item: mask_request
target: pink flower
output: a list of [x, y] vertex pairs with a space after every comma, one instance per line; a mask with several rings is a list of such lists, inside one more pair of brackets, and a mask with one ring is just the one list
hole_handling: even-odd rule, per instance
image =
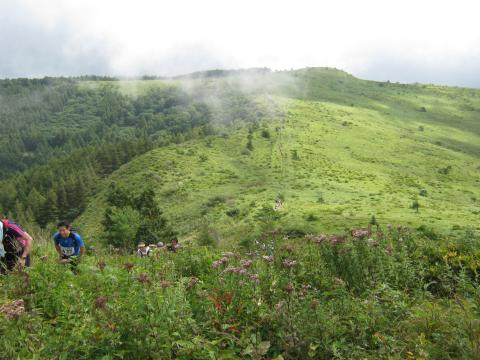
[[213, 262], [212, 265], [213, 268], [217, 268], [227, 263], [228, 261], [228, 257], [224, 256], [222, 258], [218, 260]]
[[137, 281], [143, 284], [150, 284], [151, 282], [150, 277], [149, 279], [148, 275], [144, 274], [141, 274], [137, 276]]
[[227, 267], [224, 271], [224, 272], [229, 273], [237, 273], [239, 272], [241, 268], [240, 267], [236, 267], [231, 266]]
[[239, 268], [238, 274], [241, 275], [245, 275], [247, 274], [247, 270], [242, 268], [240, 270]]
[[288, 293], [291, 293], [294, 289], [294, 287], [292, 283], [290, 281], [285, 288], [284, 290]]
[[134, 265], [133, 263], [125, 263], [124, 266], [125, 269], [129, 272], [133, 269]]
[[260, 282], [259, 277], [259, 275], [257, 274], [253, 274], [249, 276], [250, 280], [251, 281], [255, 283], [259, 283]]
[[345, 237], [343, 236], [335, 235], [331, 235], [329, 238], [330, 243], [336, 245], [334, 244], [339, 244], [344, 242], [345, 241]]
[[11, 319], [16, 318], [20, 316], [25, 313], [24, 299], [19, 299], [9, 303], [5, 304], [0, 307], [0, 313], [4, 315], [7, 319]]
[[392, 245], [390, 244], [386, 246], [385, 251], [388, 255], [392, 255], [393, 251], [394, 250]]
[[105, 308], [107, 302], [107, 298], [104, 296], [100, 296], [96, 298], [94, 303], [96, 308], [98, 309], [102, 309]]
[[359, 239], [364, 238], [370, 235], [370, 231], [367, 229], [352, 229], [351, 232], [352, 237]]
[[218, 268], [223, 264], [219, 259], [218, 261], [214, 261], [212, 264], [213, 269], [214, 268]]
[[251, 260], [242, 260], [241, 262], [241, 266], [245, 269], [250, 268], [253, 263], [253, 261]]
[[282, 261], [283, 265], [287, 268], [292, 268], [297, 265], [297, 261], [296, 260], [292, 260], [286, 259]]
[[272, 263], [274, 261], [274, 257], [270, 255], [270, 256], [265, 255], [261, 257], [264, 259], [262, 260], [264, 260], [268, 263]]

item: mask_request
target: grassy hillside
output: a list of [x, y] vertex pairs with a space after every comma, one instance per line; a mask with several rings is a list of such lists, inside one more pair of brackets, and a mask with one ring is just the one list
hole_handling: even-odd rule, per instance
[[[33, 266], [0, 276], [0, 346], [2, 359], [67, 359], [71, 358], [138, 359], [480, 359], [480, 249], [478, 231], [480, 166], [480, 91], [467, 89], [368, 82], [333, 69], [307, 69], [293, 72], [244, 71], [217, 71], [166, 80], [108, 82], [80, 82], [76, 90], [89, 92], [93, 104], [98, 91], [108, 88], [128, 111], [123, 126], [110, 110], [108, 119], [115, 121], [105, 134], [111, 143], [61, 149], [68, 155], [55, 163], [50, 160], [0, 184], [10, 199], [7, 204], [21, 199], [19, 188], [29, 190], [26, 212], [14, 205], [28, 219], [35, 193], [49, 190], [48, 198], [38, 200], [38, 214], [55, 219], [79, 200], [88, 200], [84, 213], [74, 222], [88, 245], [96, 245], [103, 236], [101, 222], [111, 203], [123, 208], [110, 212], [111, 240], [124, 239], [125, 249], [100, 246], [89, 248], [76, 267], [59, 264], [50, 236], [50, 219], [42, 231], [34, 233]], [[128, 254], [140, 236], [151, 237], [168, 230], [158, 212], [157, 202], [172, 228], [181, 235], [181, 247], [175, 252], [156, 249], [148, 259]], [[368, 233], [337, 236], [346, 229], [366, 225], [374, 215], [380, 225]], [[229, 250], [192, 241], [198, 234], [211, 236]], [[128, 133], [127, 142], [118, 143], [116, 136]], [[64, 172], [75, 187], [62, 184]], [[52, 187], [60, 183], [58, 195]]]
[[[476, 90], [423, 85], [407, 85], [362, 81], [336, 69], [307, 69], [291, 73], [274, 73], [223, 78], [186, 80], [177, 84], [212, 104], [216, 91], [241, 91], [256, 108], [259, 120], [252, 123], [234, 120], [217, 135], [163, 148], [157, 148], [123, 166], [104, 182], [103, 190], [112, 180], [134, 192], [152, 184], [157, 192], [158, 201], [167, 216], [184, 236], [195, 232], [201, 222], [207, 221], [220, 241], [239, 240], [256, 225], [255, 214], [264, 204], [273, 207], [280, 198], [281, 224], [286, 228], [310, 231], [338, 231], [358, 225], [366, 225], [373, 215], [383, 224], [400, 223], [417, 227], [423, 224], [443, 231], [459, 230], [469, 226], [478, 226], [480, 190], [480, 92]], [[99, 224], [105, 206], [104, 191], [100, 190], [90, 203], [80, 221], [89, 236], [96, 237], [101, 228]], [[163, 86], [161, 81], [138, 81], [121, 83], [120, 89], [133, 96], [153, 86]], [[217, 124], [222, 124], [222, 107], [212, 107]], [[245, 150], [250, 131], [252, 138], [253, 151]], [[411, 208], [413, 201], [419, 202], [418, 212]]]

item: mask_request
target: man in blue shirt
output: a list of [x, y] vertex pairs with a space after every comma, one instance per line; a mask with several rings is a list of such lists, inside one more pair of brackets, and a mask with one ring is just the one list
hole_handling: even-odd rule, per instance
[[64, 263], [68, 263], [73, 261], [71, 260], [78, 260], [83, 255], [85, 251], [85, 247], [82, 239], [79, 234], [73, 232], [70, 224], [66, 221], [62, 221], [57, 224], [58, 232], [53, 236], [54, 240], [56, 249], [59, 256], [59, 262]]

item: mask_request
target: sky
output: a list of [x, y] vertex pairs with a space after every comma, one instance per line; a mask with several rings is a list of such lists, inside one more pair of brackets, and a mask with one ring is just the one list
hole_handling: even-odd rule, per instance
[[464, 0], [447, 1], [439, 0], [336, 0], [332, 1], [193, 0], [0, 0], [0, 78], [59, 76], [73, 76], [87, 74], [122, 76], [156, 75], [169, 76], [210, 69], [235, 69], [255, 67], [267, 67], [277, 71], [316, 66], [337, 67], [363, 79], [409, 83], [416, 82], [480, 88], [480, 26], [478, 20], [480, 1]]

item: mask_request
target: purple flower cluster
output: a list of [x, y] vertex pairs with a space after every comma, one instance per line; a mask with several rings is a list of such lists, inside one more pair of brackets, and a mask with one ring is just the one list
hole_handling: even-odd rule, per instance
[[332, 235], [328, 236], [324, 234], [316, 235], [310, 234], [305, 236], [305, 238], [318, 244], [326, 243], [335, 244], [343, 243], [345, 240], [345, 236], [341, 235]]
[[226, 256], [222, 257], [222, 258], [218, 260], [213, 262], [212, 265], [213, 268], [218, 268], [223, 265], [227, 263], [228, 261], [228, 257], [224, 257]]
[[151, 282], [150, 277], [149, 279], [148, 275], [144, 274], [141, 274], [137, 276], [137, 281], [143, 284], [150, 284]]
[[284, 259], [282, 263], [284, 267], [289, 268], [289, 269], [295, 267], [297, 265], [297, 261], [296, 260]]
[[253, 261], [251, 260], [241, 260], [240, 265], [241, 263], [241, 267], [245, 269], [250, 268], [253, 263]]
[[24, 301], [23, 299], [19, 299], [9, 303], [5, 304], [0, 307], [0, 313], [4, 315], [7, 319], [11, 319], [16, 318], [20, 316], [25, 313], [25, 308]]

